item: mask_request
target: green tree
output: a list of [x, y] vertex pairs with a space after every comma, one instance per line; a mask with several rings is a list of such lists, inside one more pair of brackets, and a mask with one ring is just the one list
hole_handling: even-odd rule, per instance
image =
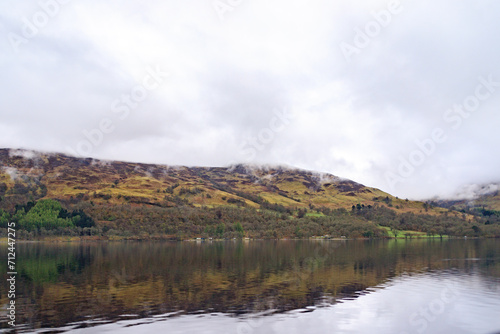
[[366, 231], [362, 233], [363, 237], [368, 238], [372, 238], [374, 236], [374, 232], [372, 231]]
[[217, 225], [216, 232], [217, 236], [222, 237], [225, 231], [225, 225], [222, 223], [221, 223]]
[[29, 230], [36, 228], [54, 229], [60, 227], [69, 227], [74, 226], [70, 219], [60, 218], [59, 215], [62, 209], [61, 204], [57, 201], [51, 199], [47, 199], [38, 201], [20, 221], [20, 227]]
[[7, 228], [10, 221], [10, 215], [6, 212], [1, 209], [0, 210], [0, 227], [5, 228]]
[[240, 238], [243, 238], [244, 234], [244, 230], [240, 222], [236, 222], [238, 223], [235, 223], [234, 228]]
[[390, 229], [396, 239], [398, 236], [400, 231], [396, 228], [395, 227], [391, 227]]

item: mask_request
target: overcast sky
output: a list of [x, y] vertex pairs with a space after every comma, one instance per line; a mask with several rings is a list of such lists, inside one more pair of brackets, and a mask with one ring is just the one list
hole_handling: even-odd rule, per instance
[[499, 181], [500, 103], [500, 1], [354, 1], [228, 0], [150, 1], [2, 0], [0, 4], [0, 104], [0, 147], [21, 148], [60, 152], [105, 159], [197, 166], [224, 166], [234, 162], [281, 164], [330, 173], [385, 190], [400, 197], [417, 198], [451, 194], [462, 184]]

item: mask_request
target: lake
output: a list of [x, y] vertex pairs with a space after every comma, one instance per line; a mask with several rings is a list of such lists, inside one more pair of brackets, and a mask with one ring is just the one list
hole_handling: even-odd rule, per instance
[[[500, 333], [500, 240], [455, 240], [421, 239], [415, 240], [292, 240], [271, 241], [253, 240], [171, 242], [17, 243], [17, 297], [17, 332], [125, 333], [354, 333]], [[1, 317], [0, 328], [7, 330], [6, 306], [7, 302], [7, 245], [2, 243], [0, 267], [3, 277], [0, 287]]]

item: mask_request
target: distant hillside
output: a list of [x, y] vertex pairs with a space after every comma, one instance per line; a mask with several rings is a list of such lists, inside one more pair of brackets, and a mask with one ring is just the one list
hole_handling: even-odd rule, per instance
[[95, 203], [144, 205], [166, 207], [175, 207], [181, 205], [189, 205], [197, 207], [238, 206], [260, 208], [264, 205], [280, 205], [285, 207], [302, 208], [324, 207], [332, 209], [344, 208], [349, 209], [357, 204], [387, 206], [399, 212], [427, 212], [432, 214], [446, 211], [442, 209], [429, 209], [424, 203], [398, 199], [378, 189], [367, 187], [361, 184], [329, 174], [308, 171], [286, 167], [238, 165], [227, 167], [190, 167], [135, 163], [77, 158], [59, 154], [50, 154], [24, 150], [0, 149], [0, 195], [29, 195], [32, 199], [49, 198], [71, 201], [91, 201]]
[[434, 201], [440, 206], [446, 208], [450, 208], [458, 210], [483, 209], [488, 210], [500, 211], [500, 183], [490, 183], [488, 184], [474, 184], [461, 187], [456, 193], [453, 199], [440, 199]]
[[256, 238], [354, 238], [473, 237], [500, 237], [500, 214], [480, 211], [459, 212], [449, 209], [437, 207], [433, 204], [399, 199], [380, 190], [329, 174], [307, 171], [288, 167], [237, 165], [226, 167], [183, 167], [77, 158], [59, 154], [51, 154], [22, 150], [0, 149], [0, 237], [7, 237], [8, 227], [15, 225], [17, 238], [30, 240], [50, 238], [77, 239], [170, 239], [181, 240], [197, 238], [212, 239]]

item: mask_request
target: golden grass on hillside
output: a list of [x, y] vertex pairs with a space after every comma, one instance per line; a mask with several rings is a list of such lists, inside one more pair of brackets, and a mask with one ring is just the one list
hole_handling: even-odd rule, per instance
[[[392, 203], [391, 208], [398, 212], [426, 213], [432, 215], [439, 215], [449, 211], [441, 208], [424, 208], [424, 203], [416, 201], [408, 201], [396, 198], [378, 189], [366, 187], [348, 180], [342, 180], [332, 175], [315, 173], [297, 169], [239, 166], [232, 168], [175, 167], [158, 165], [81, 159], [60, 155], [42, 156], [37, 160], [24, 160], [18, 157], [11, 157], [0, 149], [1, 162], [5, 169], [0, 169], [0, 182], [6, 184], [10, 190], [15, 182], [7, 173], [5, 168], [9, 168], [18, 175], [40, 179], [47, 187], [47, 198], [81, 198], [87, 195], [93, 202], [115, 204], [126, 203], [129, 198], [141, 198], [150, 203], [157, 203], [177, 197], [195, 206], [219, 206], [230, 205], [228, 199], [240, 200], [248, 206], [258, 208], [258, 204], [244, 197], [258, 196], [273, 204], [296, 208], [305, 208], [310, 206], [349, 209], [354, 205], [389, 205], [380, 199], [389, 198]], [[495, 209], [500, 209], [500, 195], [488, 199], [488, 205]], [[16, 182], [25, 182], [19, 177]], [[193, 194], [192, 189], [198, 189]]]

